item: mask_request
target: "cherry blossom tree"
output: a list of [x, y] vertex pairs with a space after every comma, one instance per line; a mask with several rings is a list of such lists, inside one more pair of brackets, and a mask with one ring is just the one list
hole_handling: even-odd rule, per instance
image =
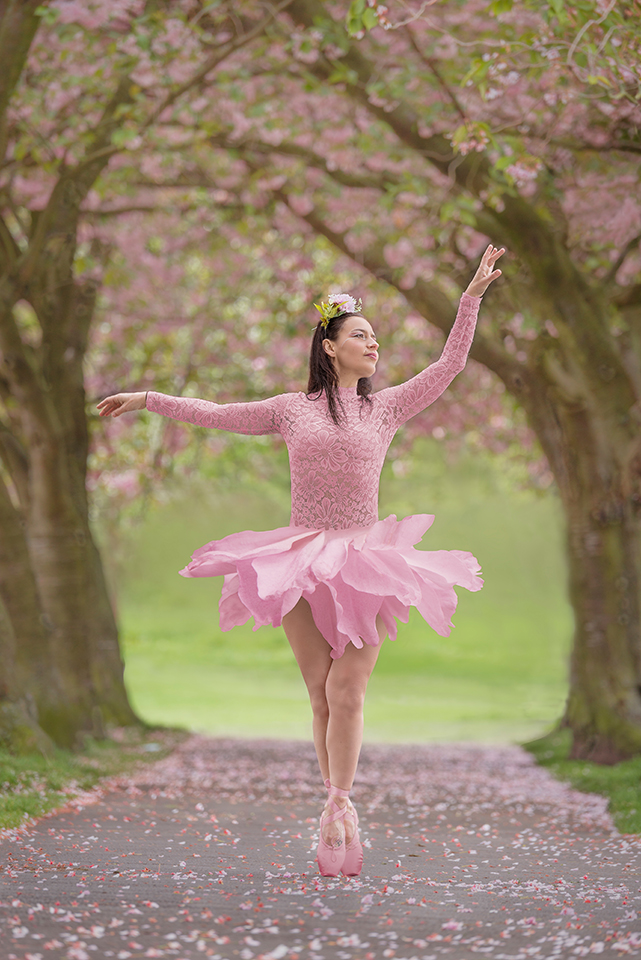
[[119, 153], [139, 154], [162, 114], [178, 103], [196, 102], [215, 81], [215, 72], [233, 53], [262, 35], [279, 8], [248, 3], [241, 23], [234, 18], [230, 2], [217, 5], [214, 12], [205, 4], [118, 0], [106, 5], [99, 2], [8, 0], [0, 5], [0, 451], [2, 470], [0, 477], [0, 644], [6, 725], [38, 736], [41, 728], [59, 744], [73, 745], [81, 732], [103, 733], [105, 723], [131, 723], [137, 721], [126, 697], [116, 626], [99, 555], [90, 529], [86, 477], [89, 447], [83, 368], [100, 279], [110, 252], [98, 233], [82, 234], [82, 209], [100, 201], [100, 181], [108, 167], [117, 170]]
[[[641, 672], [639, 511], [641, 454], [639, 428], [641, 375], [637, 330], [641, 300], [641, 206], [638, 201], [641, 37], [638, 3], [514, 4], [510, 2], [434, 5], [400, 3], [381, 13], [388, 34], [379, 28], [356, 43], [317, 0], [293, 0], [286, 13], [300, 29], [298, 67], [301, 84], [319, 101], [331, 85], [337, 92], [333, 130], [349, 131], [324, 175], [338, 183], [349, 168], [341, 162], [350, 141], [358, 148], [357, 130], [388, 144], [387, 151], [407, 163], [408, 204], [428, 201], [396, 231], [383, 228], [369, 201], [340, 221], [335, 207], [307, 190], [306, 207], [287, 206], [376, 275], [401, 288], [411, 305], [443, 330], [447, 329], [453, 308], [446, 281], [457, 278], [456, 255], [479, 233], [509, 247], [515, 259], [509, 282], [489, 304], [471, 355], [495, 372], [525, 412], [547, 458], [566, 513], [570, 596], [575, 612], [575, 635], [565, 721], [573, 732], [573, 756], [609, 763], [641, 751]], [[323, 170], [325, 136], [316, 136], [308, 166]], [[378, 206], [394, 186], [382, 164]], [[365, 197], [372, 188], [370, 171], [359, 183]], [[349, 167], [352, 193], [359, 185], [355, 167]], [[277, 188], [287, 203], [287, 184]]]

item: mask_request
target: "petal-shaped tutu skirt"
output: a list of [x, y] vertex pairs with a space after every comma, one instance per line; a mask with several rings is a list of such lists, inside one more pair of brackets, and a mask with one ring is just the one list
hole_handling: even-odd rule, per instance
[[379, 613], [392, 640], [396, 639], [396, 619], [407, 623], [410, 606], [415, 606], [430, 626], [443, 637], [449, 635], [457, 602], [454, 584], [475, 591], [481, 590], [480, 565], [472, 553], [456, 550], [423, 551], [413, 549], [433, 522], [433, 515], [413, 515], [398, 521], [394, 514], [370, 526], [336, 530], [289, 526], [262, 532], [243, 531], [209, 543], [195, 551], [191, 561], [180, 573], [186, 577], [225, 576], [219, 608], [221, 629], [228, 630], [253, 616], [256, 628], [267, 624], [278, 626], [301, 597], [309, 602], [316, 626], [332, 648], [331, 658], [340, 658], [350, 640], [357, 648], [380, 643], [375, 621]]

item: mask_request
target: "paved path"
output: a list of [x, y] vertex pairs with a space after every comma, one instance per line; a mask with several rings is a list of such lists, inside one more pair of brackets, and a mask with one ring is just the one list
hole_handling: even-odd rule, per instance
[[24, 832], [6, 831], [0, 843], [0, 960], [73, 960], [147, 958], [238, 960], [431, 960], [487, 957], [509, 960], [602, 956], [641, 956], [641, 838], [615, 832], [602, 797], [580, 794], [555, 781], [520, 748], [450, 745], [365, 747], [354, 794], [364, 830], [366, 862], [361, 879], [328, 879], [318, 876], [314, 851], [322, 793], [312, 748], [304, 743], [216, 740], [192, 735], [168, 757], [130, 777], [105, 785], [87, 802], [46, 817]]

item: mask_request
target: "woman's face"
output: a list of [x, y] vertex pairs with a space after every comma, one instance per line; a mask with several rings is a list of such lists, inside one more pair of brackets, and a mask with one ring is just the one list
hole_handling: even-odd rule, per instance
[[371, 377], [375, 371], [378, 358], [378, 344], [371, 326], [363, 316], [354, 316], [347, 318], [341, 327], [336, 340], [325, 339], [322, 344], [328, 355], [332, 357], [339, 377], [340, 386], [350, 387], [355, 386], [360, 378]]

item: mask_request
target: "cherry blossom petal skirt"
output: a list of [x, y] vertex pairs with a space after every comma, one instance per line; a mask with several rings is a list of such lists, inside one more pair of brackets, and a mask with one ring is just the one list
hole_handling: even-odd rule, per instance
[[357, 648], [380, 643], [375, 621], [379, 613], [392, 640], [397, 639], [396, 619], [407, 623], [410, 606], [415, 606], [429, 625], [442, 636], [448, 636], [453, 625], [451, 619], [457, 604], [454, 584], [477, 592], [483, 585], [478, 561], [471, 553], [457, 550], [426, 551], [413, 549], [433, 522], [435, 516], [420, 514], [398, 520], [394, 514], [368, 527], [324, 530], [292, 525], [264, 532], [244, 531], [207, 544], [195, 551], [190, 563], [179, 573], [186, 577], [225, 576], [219, 608], [221, 628], [226, 631], [254, 616], [255, 628], [265, 625], [279, 626], [301, 597], [309, 602], [316, 625], [332, 649], [331, 658], [340, 658], [350, 640]]

